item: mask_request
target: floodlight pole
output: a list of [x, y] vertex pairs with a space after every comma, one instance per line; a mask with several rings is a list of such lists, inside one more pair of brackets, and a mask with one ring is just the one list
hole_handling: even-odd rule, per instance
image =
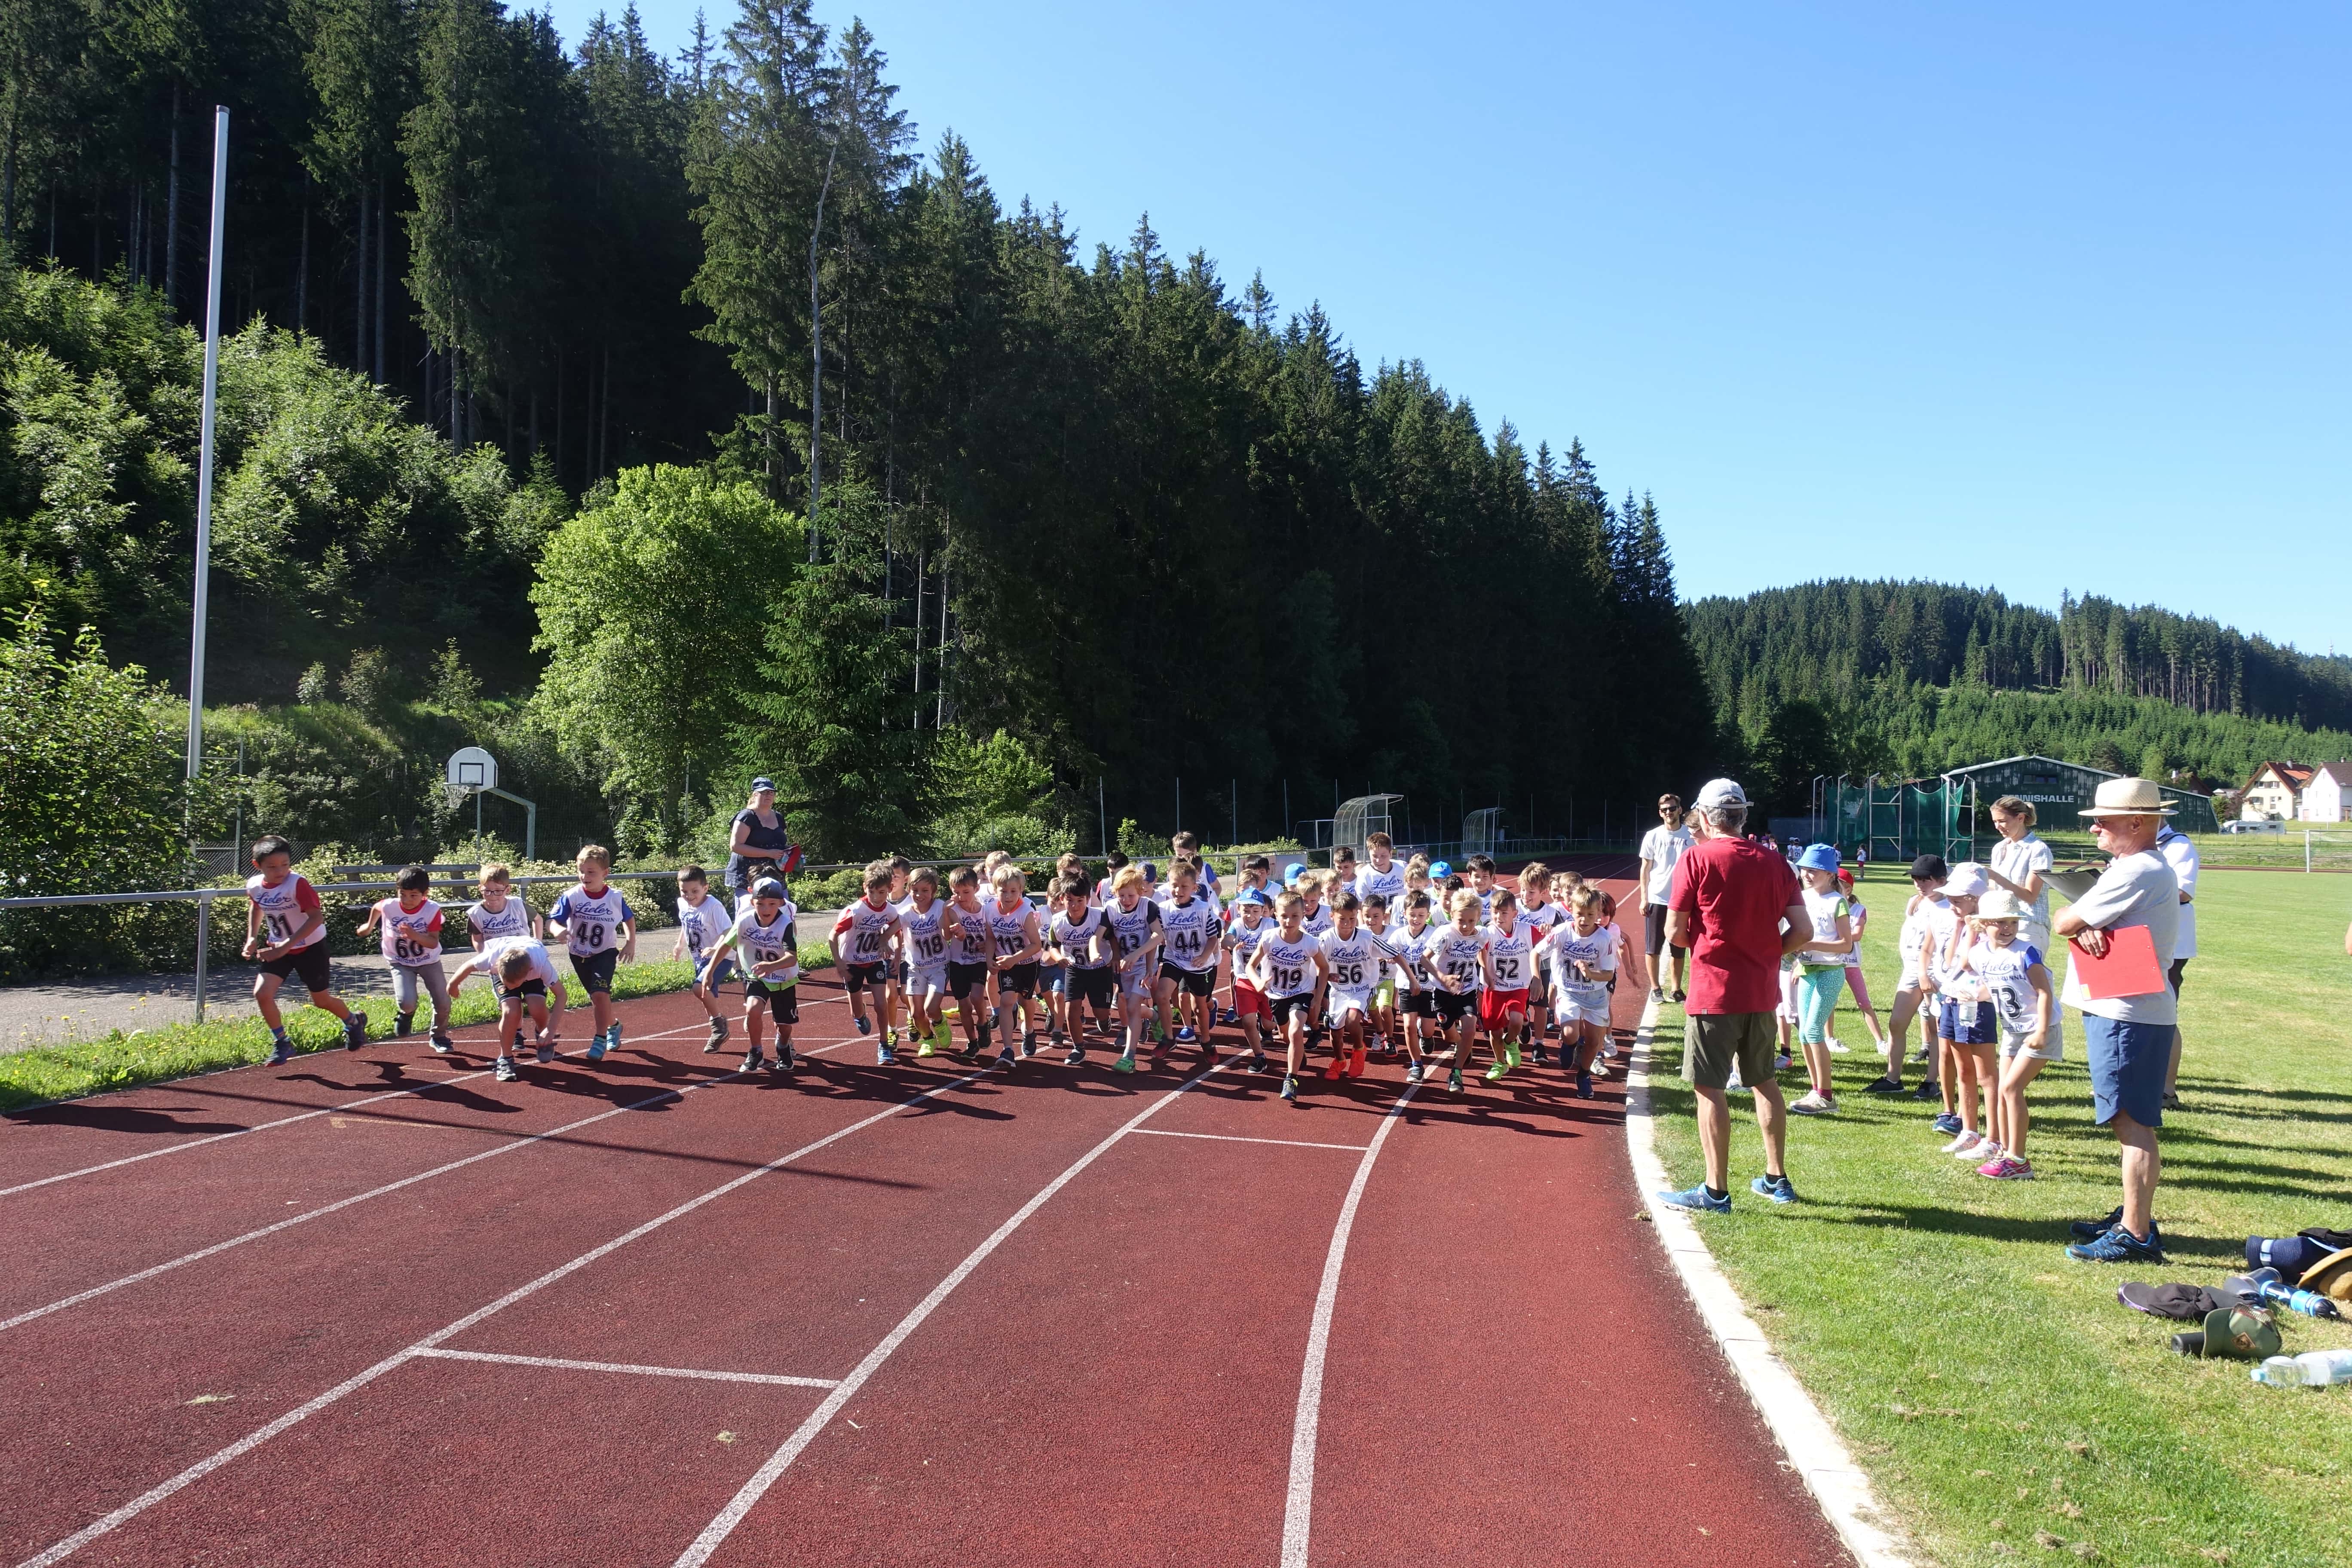
[[[216, 106], [207, 293], [206, 335], [203, 378], [196, 530], [194, 551], [186, 778], [194, 781], [201, 772], [206, 624], [208, 603], [208, 563], [215, 458], [229, 112], [226, 106]], [[203, 957], [202, 923], [198, 956]]]

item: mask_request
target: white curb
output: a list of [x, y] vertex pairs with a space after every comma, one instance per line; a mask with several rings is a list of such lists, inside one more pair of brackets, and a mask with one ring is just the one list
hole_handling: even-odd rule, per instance
[[1703, 1320], [1793, 1467], [1861, 1568], [1916, 1568], [1911, 1546], [1884, 1511], [1866, 1476], [1856, 1467], [1839, 1436], [1784, 1361], [1777, 1355], [1713, 1258], [1690, 1214], [1659, 1203], [1655, 1194], [1668, 1186], [1668, 1176], [1654, 1149], [1654, 1122], [1650, 1110], [1648, 1068], [1658, 1008], [1653, 997], [1646, 1001], [1627, 1076], [1627, 1142], [1633, 1174], [1663, 1246]]

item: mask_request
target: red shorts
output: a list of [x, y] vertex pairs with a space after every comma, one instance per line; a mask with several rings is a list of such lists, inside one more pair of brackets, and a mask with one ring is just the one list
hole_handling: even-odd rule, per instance
[[1517, 1013], [1524, 1020], [1527, 1009], [1528, 991], [1524, 988], [1507, 991], [1488, 990], [1482, 992], [1479, 1007], [1481, 1027], [1490, 1031], [1504, 1026], [1510, 1013]]
[[1233, 984], [1234, 1005], [1237, 1017], [1256, 1016], [1272, 1023], [1273, 1014], [1271, 1004], [1262, 992], [1251, 982], [1236, 977]]

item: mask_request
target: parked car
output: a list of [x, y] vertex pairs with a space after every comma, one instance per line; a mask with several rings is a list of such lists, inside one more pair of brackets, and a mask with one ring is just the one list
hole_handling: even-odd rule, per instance
[[2222, 824], [2222, 831], [2231, 834], [2252, 834], [2282, 835], [2285, 832], [2284, 824], [2274, 818], [2239, 818]]

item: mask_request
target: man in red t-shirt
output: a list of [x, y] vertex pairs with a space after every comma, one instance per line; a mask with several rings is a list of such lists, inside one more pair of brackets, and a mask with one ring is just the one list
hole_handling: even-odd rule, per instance
[[1777, 1031], [1773, 1016], [1780, 997], [1780, 969], [1782, 957], [1811, 939], [1811, 923], [1794, 872], [1780, 855], [1742, 837], [1749, 804], [1738, 782], [1718, 778], [1706, 784], [1696, 798], [1697, 839], [1676, 864], [1666, 921], [1669, 943], [1691, 949], [1685, 1071], [1695, 1089], [1706, 1180], [1699, 1187], [1657, 1194], [1661, 1202], [1678, 1208], [1718, 1212], [1729, 1210], [1727, 1162], [1730, 1121], [1726, 1089], [1736, 1066], [1741, 1084], [1752, 1091], [1766, 1148], [1766, 1170], [1750, 1190], [1779, 1204], [1797, 1201], [1785, 1168], [1786, 1103], [1776, 1079]]

